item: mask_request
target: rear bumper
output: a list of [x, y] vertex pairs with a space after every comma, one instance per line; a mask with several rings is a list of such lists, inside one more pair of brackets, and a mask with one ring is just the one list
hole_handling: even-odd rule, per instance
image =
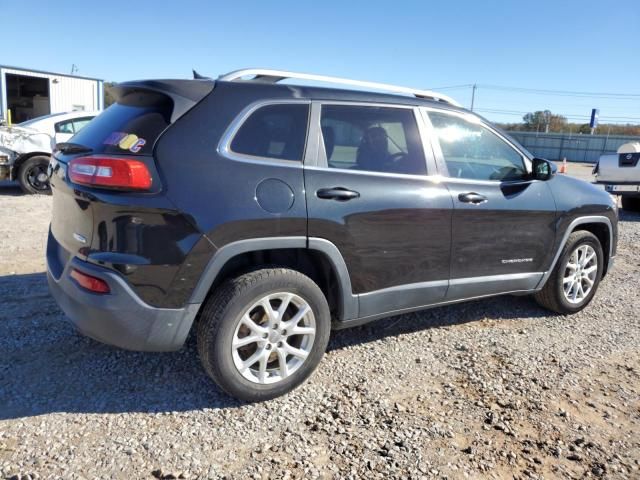
[[596, 183], [604, 186], [605, 191], [613, 195], [619, 195], [640, 196], [640, 182], [614, 182], [598, 180]]
[[[180, 309], [166, 309], [153, 307], [143, 302], [117, 273], [72, 257], [62, 266], [60, 259], [69, 257], [59, 252], [60, 246], [50, 232], [47, 250], [47, 275], [50, 291], [58, 304], [78, 330], [83, 334], [101, 342], [129, 350], [146, 351], [171, 351], [179, 349], [184, 343], [199, 308], [199, 304], [189, 304]], [[106, 281], [111, 290], [109, 294], [95, 294], [80, 287], [69, 275], [72, 268]]]

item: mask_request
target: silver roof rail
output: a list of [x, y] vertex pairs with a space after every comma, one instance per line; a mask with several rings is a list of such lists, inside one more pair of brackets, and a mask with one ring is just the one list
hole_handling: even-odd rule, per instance
[[285, 71], [254, 68], [248, 68], [234, 71], [220, 76], [218, 79], [222, 81], [252, 80], [268, 83], [275, 83], [287, 79], [297, 79], [353, 86], [368, 89], [381, 90], [396, 93], [406, 94], [421, 98], [428, 98], [460, 107], [462, 106], [450, 97], [439, 93], [427, 90], [422, 90], [382, 83], [363, 81], [337, 77]]

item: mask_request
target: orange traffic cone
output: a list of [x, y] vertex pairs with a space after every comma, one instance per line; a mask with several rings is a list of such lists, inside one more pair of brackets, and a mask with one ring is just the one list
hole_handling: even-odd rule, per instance
[[567, 173], [567, 162], [566, 157], [564, 157], [561, 165], [558, 173], [565, 174]]

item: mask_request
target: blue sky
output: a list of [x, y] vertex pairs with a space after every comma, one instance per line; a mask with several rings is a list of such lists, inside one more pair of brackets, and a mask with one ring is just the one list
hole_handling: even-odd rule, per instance
[[[0, 0], [3, 39], [0, 45], [0, 64], [69, 73], [72, 64], [79, 66], [78, 74], [115, 81], [160, 77], [189, 78], [192, 68], [211, 76], [248, 66], [278, 68], [391, 83], [420, 88], [432, 88], [477, 83], [476, 108], [494, 121], [519, 121], [523, 112], [548, 108], [564, 115], [588, 115], [592, 107], [600, 108], [602, 119], [640, 119], [640, 4], [639, 0], [601, 1], [420, 1], [287, 1], [225, 2], [180, 0], [176, 2], [108, 0], [100, 3], [68, 0], [59, 2]], [[634, 97], [597, 98], [491, 89], [482, 85], [603, 93], [638, 94]], [[441, 90], [469, 106], [471, 89], [466, 87]]]

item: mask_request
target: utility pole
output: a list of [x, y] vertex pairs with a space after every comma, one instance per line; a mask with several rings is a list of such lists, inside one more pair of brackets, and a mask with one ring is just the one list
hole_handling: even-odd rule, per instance
[[476, 91], [477, 87], [477, 84], [474, 83], [472, 86], [472, 90], [471, 105], [470, 110], [472, 111], [474, 110], [475, 96]]
[[78, 68], [76, 64], [72, 64], [71, 70], [70, 74], [73, 75], [74, 73], [78, 71]]

